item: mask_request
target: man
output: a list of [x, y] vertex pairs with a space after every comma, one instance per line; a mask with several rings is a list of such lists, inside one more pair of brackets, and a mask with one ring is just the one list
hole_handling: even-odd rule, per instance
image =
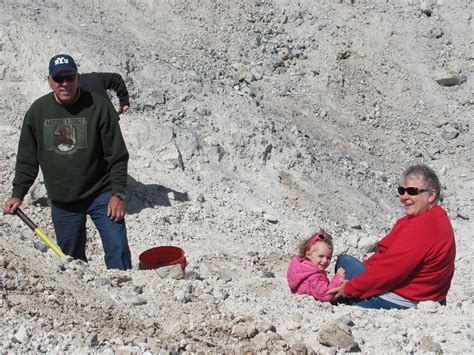
[[108, 95], [107, 90], [113, 90], [116, 94], [119, 101], [119, 106], [116, 111], [119, 115], [128, 111], [130, 107], [128, 90], [121, 75], [117, 73], [100, 72], [94, 72], [90, 73], [82, 73], [80, 77], [80, 87], [81, 89], [95, 93], [105, 98], [112, 104]]
[[434, 171], [426, 165], [414, 165], [405, 170], [402, 176], [402, 183], [398, 190], [405, 216], [397, 221], [391, 232], [378, 243], [378, 251], [363, 263], [347, 255], [342, 255], [336, 264], [336, 269], [340, 267], [345, 268], [347, 280], [340, 286], [329, 291], [337, 297], [351, 297], [355, 305], [367, 308], [400, 309], [416, 307], [419, 301], [433, 300], [445, 305], [447, 295], [454, 272], [455, 250], [454, 233], [448, 216], [444, 209], [437, 205], [441, 188], [440, 182]]
[[30, 107], [25, 116], [19, 142], [15, 174], [11, 198], [5, 202], [5, 213], [14, 214], [36, 178], [40, 166], [42, 170], [45, 184], [51, 204], [51, 213], [58, 244], [64, 253], [87, 262], [85, 250], [86, 240], [86, 214], [90, 215], [100, 234], [105, 252], [106, 267], [124, 270], [131, 268], [131, 260], [124, 219], [125, 212], [124, 197], [127, 179], [127, 167], [129, 155], [120, 130], [117, 113], [103, 97], [80, 90], [76, 63], [70, 55], [60, 54], [50, 58], [48, 82], [53, 91], [37, 100]]

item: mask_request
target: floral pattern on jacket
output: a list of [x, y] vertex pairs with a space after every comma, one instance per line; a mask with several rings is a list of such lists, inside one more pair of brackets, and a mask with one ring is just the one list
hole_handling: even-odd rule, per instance
[[313, 296], [316, 299], [322, 301], [331, 301], [334, 299], [334, 295], [327, 295], [326, 292], [331, 289], [339, 286], [343, 282], [344, 278], [337, 273], [330, 282], [325, 271], [319, 269], [307, 259], [296, 256], [291, 260], [287, 274], [288, 284], [292, 294], [305, 294]]

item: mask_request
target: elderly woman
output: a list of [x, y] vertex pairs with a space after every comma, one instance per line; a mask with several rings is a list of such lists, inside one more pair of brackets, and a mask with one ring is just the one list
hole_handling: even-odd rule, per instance
[[433, 300], [446, 305], [446, 298], [454, 272], [455, 250], [454, 233], [448, 216], [444, 209], [437, 204], [439, 199], [441, 186], [438, 177], [432, 169], [425, 165], [414, 165], [404, 171], [398, 191], [405, 216], [397, 221], [389, 234], [377, 243], [378, 248], [376, 253], [362, 263], [353, 257], [346, 255], [340, 256], [336, 264], [336, 268], [345, 268], [347, 281], [338, 287], [327, 292], [339, 297], [348, 297], [354, 305], [366, 308], [381, 309], [405, 309], [417, 306], [419, 301]]

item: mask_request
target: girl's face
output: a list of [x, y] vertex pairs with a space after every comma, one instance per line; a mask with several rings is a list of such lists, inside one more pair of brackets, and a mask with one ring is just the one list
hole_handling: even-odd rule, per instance
[[332, 256], [333, 250], [329, 248], [327, 244], [321, 241], [318, 241], [313, 245], [309, 251], [307, 251], [306, 256], [318, 269], [322, 270], [326, 270], [330, 263]]

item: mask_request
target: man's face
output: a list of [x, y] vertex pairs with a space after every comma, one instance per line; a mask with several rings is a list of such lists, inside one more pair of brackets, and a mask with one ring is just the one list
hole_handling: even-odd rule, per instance
[[53, 78], [49, 74], [48, 78], [48, 82], [51, 88], [54, 92], [59, 102], [64, 105], [69, 105], [75, 102], [78, 94], [79, 82], [79, 76], [77, 73], [66, 71], [62, 71]]
[[[406, 215], [410, 218], [419, 215], [428, 210], [435, 204], [436, 194], [435, 190], [427, 190], [429, 191], [422, 192], [416, 195], [410, 195], [405, 190], [405, 193], [399, 197], [401, 203]], [[426, 189], [425, 183], [423, 177], [415, 175], [413, 176], [407, 176], [403, 183], [403, 188], [414, 187], [421, 189]]]

